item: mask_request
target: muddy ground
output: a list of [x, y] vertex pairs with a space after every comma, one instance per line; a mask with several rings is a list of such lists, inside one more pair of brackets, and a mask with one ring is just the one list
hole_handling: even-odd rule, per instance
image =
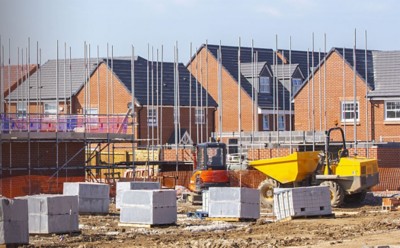
[[334, 210], [335, 218], [311, 218], [274, 222], [268, 210], [262, 209], [262, 217], [255, 222], [224, 222], [204, 220], [187, 217], [186, 213], [202, 207], [180, 202], [178, 204], [178, 221], [175, 226], [147, 228], [141, 227], [119, 227], [119, 213], [115, 210], [115, 206], [111, 203], [111, 214], [100, 216], [81, 215], [79, 219], [81, 234], [49, 235], [30, 235], [30, 247], [137, 247], [372, 247], [380, 245], [391, 245], [391, 247], [400, 247], [400, 211], [381, 211], [381, 198], [370, 194], [363, 205], [354, 205]]

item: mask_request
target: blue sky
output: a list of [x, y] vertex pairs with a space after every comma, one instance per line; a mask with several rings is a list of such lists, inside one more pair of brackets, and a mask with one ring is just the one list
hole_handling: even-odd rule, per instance
[[[400, 50], [400, 35], [396, 26], [400, 21], [400, 1], [390, 0], [251, 0], [244, 1], [240, 0], [115, 0], [111, 1], [97, 0], [0, 0], [0, 32], [3, 43], [11, 39], [11, 61], [15, 63], [17, 47], [27, 47], [28, 37], [31, 39], [32, 59], [36, 60], [36, 41], [38, 41], [42, 51], [42, 61], [56, 57], [56, 40], [60, 42], [60, 58], [64, 56], [63, 47], [65, 42], [72, 47], [72, 57], [83, 57], [83, 42], [87, 41], [93, 47], [100, 46], [100, 56], [106, 56], [106, 43], [114, 46], [114, 56], [131, 56], [131, 45], [135, 46], [136, 54], [147, 58], [147, 43], [156, 50], [164, 45], [164, 60], [173, 60], [173, 47], [178, 41], [180, 61], [186, 63], [189, 59], [189, 44], [193, 42], [193, 50], [207, 40], [211, 44], [237, 45], [240, 36], [243, 46], [250, 46], [253, 38], [256, 47], [275, 48], [275, 37], [278, 36], [278, 48], [289, 48], [289, 37], [292, 37], [292, 50], [305, 50], [312, 48], [312, 32], [315, 36], [315, 50], [324, 49], [324, 32], [327, 36], [327, 50], [334, 46], [341, 47], [352, 47], [354, 43], [354, 30], [357, 29], [357, 48], [365, 48], [364, 32], [368, 33], [368, 48], [383, 50]], [[9, 48], [6, 43], [6, 53]]]

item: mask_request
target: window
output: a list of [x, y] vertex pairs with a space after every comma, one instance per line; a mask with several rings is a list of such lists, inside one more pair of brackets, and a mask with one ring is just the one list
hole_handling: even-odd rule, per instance
[[214, 147], [208, 147], [207, 150], [207, 166], [219, 167], [224, 165], [223, 149], [222, 148]]
[[205, 122], [204, 109], [196, 109], [195, 116], [195, 124], [204, 124]]
[[158, 121], [157, 114], [157, 108], [150, 108], [148, 109], [148, 113], [147, 120], [148, 126], [157, 126]]
[[259, 89], [260, 93], [270, 93], [270, 78], [268, 77], [261, 76], [260, 79], [259, 84], [260, 82], [260, 87]]
[[267, 130], [271, 129], [269, 127], [269, 115], [265, 114], [263, 116], [262, 122], [263, 120], [263, 130]]
[[302, 79], [298, 78], [293, 78], [292, 81], [292, 94], [296, 93], [298, 91], [302, 84]]
[[285, 116], [283, 115], [279, 115], [278, 118], [278, 130], [281, 131], [285, 130]]
[[52, 103], [44, 103], [44, 114], [47, 115], [56, 115], [57, 113], [57, 104], [54, 102], [50, 102]]
[[92, 115], [90, 116], [97, 115], [98, 115], [98, 109], [96, 108], [89, 108], [85, 109], [85, 114], [88, 115]]
[[87, 116], [86, 117], [86, 123], [90, 126], [97, 126], [99, 122], [98, 117], [98, 109], [96, 108], [88, 108], [84, 110], [84, 112]]
[[24, 102], [17, 102], [17, 116], [18, 118], [22, 118], [26, 117], [27, 111], [27, 103], [23, 101]]
[[354, 116], [355, 116], [357, 121], [359, 121], [359, 105], [357, 101], [355, 107], [354, 106], [354, 102], [347, 101], [349, 102], [342, 102], [341, 105], [341, 121], [344, 122], [349, 122], [354, 121]]
[[400, 101], [386, 101], [385, 104], [385, 120], [400, 120]]

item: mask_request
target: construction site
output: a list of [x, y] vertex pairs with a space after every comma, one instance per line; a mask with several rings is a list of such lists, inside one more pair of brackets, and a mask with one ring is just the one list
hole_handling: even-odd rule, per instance
[[[0, 180], [1, 210], [8, 214], [1, 220], [18, 223], [0, 235], [0, 244], [30, 247], [333, 247], [396, 247], [400, 245], [400, 206], [400, 88], [396, 80], [400, 74], [392, 61], [400, 62], [400, 51], [375, 51], [364, 49], [334, 47], [323, 52], [279, 49], [257, 48], [252, 46], [229, 46], [204, 43], [193, 51], [190, 43], [190, 58], [180, 58], [178, 44], [170, 51], [164, 51], [164, 47], [148, 48], [147, 57], [135, 54], [135, 50], [123, 57], [114, 56], [114, 47], [107, 44], [105, 57], [100, 57], [99, 48], [85, 42], [83, 57], [72, 58], [70, 47], [57, 41], [57, 58], [42, 62], [40, 45], [29, 40], [26, 48], [11, 51], [10, 40], [0, 40]], [[164, 61], [164, 52], [173, 54], [174, 61]], [[15, 218], [26, 210], [26, 219]], [[17, 61], [11, 61], [11, 53], [17, 53]]]

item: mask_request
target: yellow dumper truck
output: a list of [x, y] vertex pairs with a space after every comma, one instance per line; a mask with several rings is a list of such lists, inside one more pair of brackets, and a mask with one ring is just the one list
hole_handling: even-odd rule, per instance
[[[248, 164], [268, 176], [268, 178], [259, 184], [262, 205], [266, 207], [273, 207], [273, 189], [279, 187], [283, 188], [319, 185], [324, 185], [330, 187], [331, 197], [331, 203], [332, 207], [339, 207], [345, 202], [354, 203], [363, 201], [368, 190], [375, 185], [379, 183], [378, 164], [376, 159], [371, 159], [354, 156], [350, 158], [346, 145], [343, 130], [339, 127], [330, 128], [326, 133], [325, 152], [319, 152], [315, 151], [309, 152], [295, 152], [289, 156], [252, 161]], [[330, 133], [335, 130], [339, 130], [342, 136], [343, 146], [335, 158], [329, 151]]]

